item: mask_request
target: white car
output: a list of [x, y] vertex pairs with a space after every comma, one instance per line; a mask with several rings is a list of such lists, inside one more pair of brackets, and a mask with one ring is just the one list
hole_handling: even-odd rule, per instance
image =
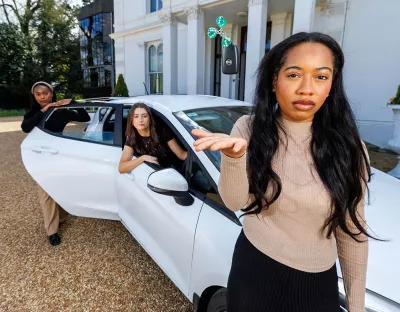
[[[251, 113], [251, 105], [243, 102], [208, 96], [160, 96], [126, 98], [100, 103], [85, 102], [78, 105], [61, 108], [86, 107], [89, 111], [103, 110], [105, 119], [85, 131], [70, 134], [67, 126], [63, 133], [53, 133], [47, 130], [45, 121], [53, 111], [48, 111], [43, 121], [26, 137], [21, 146], [23, 162], [30, 175], [68, 212], [77, 216], [120, 220], [135, 238], [180, 290], [193, 304], [196, 311], [226, 311], [226, 288], [235, 242], [242, 228], [241, 212], [233, 213], [225, 207], [217, 191], [220, 163], [219, 152], [195, 152], [193, 145], [194, 139], [190, 133], [193, 128], [204, 128], [212, 132], [230, 133], [233, 125], [240, 116]], [[366, 216], [373, 233], [389, 242], [370, 241], [366, 299], [367, 311], [400, 312], [400, 228], [398, 224], [400, 217], [400, 181], [376, 169], [372, 169], [373, 174], [372, 181], [369, 185], [371, 192], [371, 205], [366, 208]], [[180, 174], [173, 169], [160, 169], [152, 164], [143, 164], [128, 174], [120, 174], [117, 170], [125, 138], [126, 118], [129, 110], [136, 102], [144, 102], [150, 107], [158, 122], [162, 122], [172, 130], [176, 137], [189, 152]], [[339, 288], [344, 295], [343, 282], [339, 277]], [[93, 140], [87, 132], [96, 132]]]

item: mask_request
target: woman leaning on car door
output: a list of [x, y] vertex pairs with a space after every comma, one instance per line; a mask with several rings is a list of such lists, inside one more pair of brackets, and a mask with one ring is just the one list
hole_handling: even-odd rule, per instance
[[342, 75], [344, 56], [337, 42], [327, 35], [319, 33], [297, 33], [273, 47], [264, 57], [259, 66], [253, 111], [251, 116], [244, 116], [237, 121], [230, 135], [214, 134], [194, 129], [193, 134], [200, 138], [194, 143], [198, 151], [208, 149], [221, 151], [222, 159], [219, 187], [220, 195], [229, 209], [244, 212], [244, 225], [235, 246], [227, 290], [227, 312], [336, 312], [340, 311], [336, 258], [339, 257], [347, 299], [347, 309], [351, 312], [364, 312], [367, 263], [368, 255], [368, 235], [364, 212], [364, 199], [370, 175], [370, 169], [367, 151], [359, 135], [351, 108], [345, 94]]
[[[57, 107], [67, 105], [71, 103], [72, 99], [64, 99], [60, 101], [56, 101], [56, 93], [51, 85], [43, 81], [39, 81], [34, 84], [31, 89], [30, 100], [30, 108], [24, 116], [21, 128], [25, 133], [29, 133], [33, 128], [39, 124], [46, 111], [52, 107]], [[53, 246], [60, 244], [61, 240], [58, 234], [59, 224], [67, 217], [68, 213], [57, 204], [49, 195], [45, 190], [38, 185], [40, 207], [42, 211], [44, 220], [44, 226], [49, 239], [49, 243]], [[65, 110], [59, 110], [53, 113], [52, 117], [46, 122], [46, 129], [55, 132], [62, 132], [64, 128], [69, 122], [74, 121], [86, 122], [90, 121], [90, 117], [84, 108], [75, 111]]]

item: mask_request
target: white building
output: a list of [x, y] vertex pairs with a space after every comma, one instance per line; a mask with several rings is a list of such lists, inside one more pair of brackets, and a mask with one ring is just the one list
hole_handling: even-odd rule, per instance
[[[383, 147], [387, 147], [387, 142], [393, 135], [393, 117], [391, 109], [386, 106], [389, 98], [394, 96], [400, 81], [400, 28], [399, 24], [400, 0], [114, 0], [115, 32], [111, 36], [115, 41], [116, 76], [123, 73], [131, 96], [146, 94], [145, 84], [149, 93], [178, 94], [203, 94], [216, 95], [228, 98], [251, 101], [255, 82], [253, 78], [257, 65], [268, 49], [292, 34], [301, 31], [319, 31], [329, 34], [339, 42], [345, 54], [345, 83], [348, 95], [355, 111], [363, 139]], [[240, 61], [240, 72], [236, 75], [225, 75], [221, 73], [221, 46], [219, 40], [206, 38], [207, 29], [216, 25], [215, 19], [220, 15], [224, 16], [228, 23], [224, 29], [239, 49]]]

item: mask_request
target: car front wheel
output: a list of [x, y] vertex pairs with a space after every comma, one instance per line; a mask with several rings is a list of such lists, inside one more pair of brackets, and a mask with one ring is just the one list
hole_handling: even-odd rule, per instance
[[212, 296], [210, 300], [207, 308], [207, 312], [226, 312], [227, 310], [227, 299], [226, 301], [227, 293], [227, 289], [225, 288], [221, 288]]

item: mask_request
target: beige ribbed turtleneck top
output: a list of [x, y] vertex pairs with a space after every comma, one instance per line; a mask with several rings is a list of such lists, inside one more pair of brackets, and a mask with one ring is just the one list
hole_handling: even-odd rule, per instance
[[[364, 312], [366, 273], [368, 253], [368, 244], [364, 235], [358, 237], [363, 243], [356, 242], [338, 227], [333, 238], [326, 239], [326, 231], [322, 232], [323, 225], [331, 213], [330, 197], [321, 180], [313, 164], [310, 148], [312, 122], [302, 123], [295, 123], [280, 118], [281, 124], [285, 130], [286, 136], [280, 131], [281, 142], [272, 162], [272, 167], [281, 179], [282, 185], [282, 191], [278, 199], [268, 209], [264, 209], [259, 215], [245, 215], [244, 220], [244, 233], [251, 243], [266, 255], [283, 264], [304, 272], [322, 272], [331, 268], [339, 256], [348, 302], [348, 308], [350, 312]], [[236, 211], [246, 206], [251, 201], [246, 166], [247, 153], [238, 159], [230, 158], [222, 153], [221, 173], [219, 184], [219, 192], [224, 202], [229, 209]], [[250, 116], [244, 116], [237, 121], [230, 136], [243, 138], [249, 141], [249, 130]], [[364, 225], [364, 198], [357, 207], [360, 220]], [[349, 217], [348, 220], [349, 227], [354, 233], [358, 232]]]

